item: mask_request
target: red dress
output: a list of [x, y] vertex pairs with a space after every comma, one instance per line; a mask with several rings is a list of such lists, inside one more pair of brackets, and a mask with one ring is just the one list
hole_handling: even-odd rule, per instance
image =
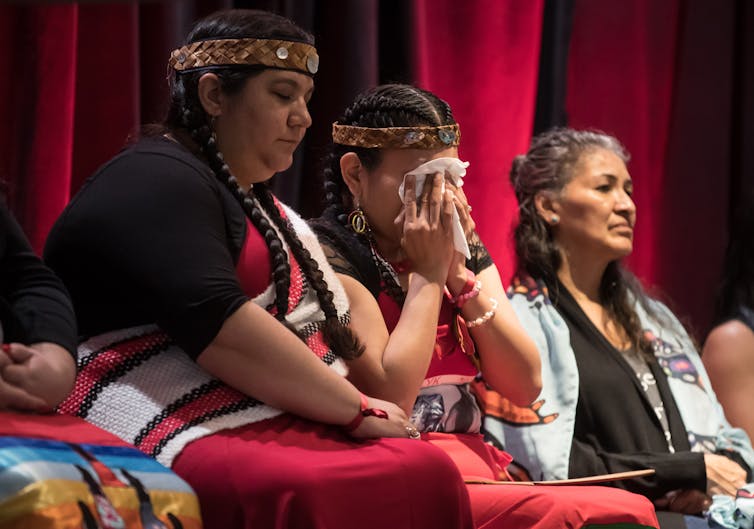
[[[472, 527], [468, 494], [456, 467], [443, 451], [429, 444], [407, 439], [354, 440], [337, 428], [284, 414], [271, 419], [216, 433], [191, 442], [175, 459], [172, 468], [193, 487], [199, 498], [205, 527], [210, 529], [307, 528], [325, 529], [378, 528], [414, 528], [425, 527], [454, 529]], [[247, 225], [247, 238], [236, 269], [242, 286], [249, 297], [254, 297], [267, 287], [270, 277], [266, 244], [252, 225]]]
[[[481, 412], [475, 401], [463, 397], [467, 394], [469, 382], [478, 372], [471, 359], [474, 352], [471, 338], [465, 326], [455, 315], [448, 301], [444, 300], [439, 319], [436, 346], [425, 381], [415, 406], [412, 421], [423, 429], [422, 438], [441, 449], [451, 457], [466, 480], [509, 480], [505, 469], [512, 459], [510, 455], [484, 442], [479, 430]], [[576, 528], [588, 525], [599, 525], [621, 527], [659, 527], [653, 505], [646, 497], [615, 488], [595, 486], [548, 486], [517, 484], [490, 485], [468, 483], [467, 487], [470, 497], [475, 528], [498, 528], [537, 529]], [[401, 307], [383, 291], [377, 300], [388, 328], [392, 332], [399, 319]], [[464, 425], [464, 433], [453, 432], [452, 428]]]

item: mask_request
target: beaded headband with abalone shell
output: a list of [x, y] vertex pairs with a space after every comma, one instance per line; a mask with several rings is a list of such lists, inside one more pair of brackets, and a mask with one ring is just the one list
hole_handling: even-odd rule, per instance
[[460, 129], [458, 124], [435, 126], [398, 127], [374, 128], [343, 125], [335, 122], [332, 128], [332, 137], [335, 144], [367, 148], [393, 148], [432, 149], [458, 146], [460, 139]]
[[301, 42], [272, 39], [246, 38], [238, 39], [224, 39], [204, 40], [190, 43], [172, 52], [168, 65], [177, 71], [184, 71], [215, 66], [240, 65], [262, 65], [267, 67], [299, 71], [311, 76], [317, 72], [319, 65], [319, 57], [314, 46]]

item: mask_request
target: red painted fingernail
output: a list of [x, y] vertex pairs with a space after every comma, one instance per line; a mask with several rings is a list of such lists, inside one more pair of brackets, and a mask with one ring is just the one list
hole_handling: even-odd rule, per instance
[[1, 347], [3, 352], [8, 353], [10, 352], [10, 345], [6, 343], [3, 343]]

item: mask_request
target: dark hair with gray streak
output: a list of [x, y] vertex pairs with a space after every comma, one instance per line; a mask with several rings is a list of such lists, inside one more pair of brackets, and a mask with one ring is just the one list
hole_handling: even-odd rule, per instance
[[[532, 140], [528, 153], [515, 157], [510, 174], [510, 180], [519, 204], [519, 224], [515, 227], [514, 235], [519, 269], [537, 279], [541, 279], [551, 284], [556, 282], [558, 270], [562, 263], [560, 250], [554, 238], [552, 228], [536, 209], [535, 198], [541, 192], [560, 193], [573, 177], [575, 168], [584, 155], [597, 150], [608, 150], [627, 163], [631, 156], [616, 138], [597, 130], [576, 130], [568, 128], [554, 128], [537, 136]], [[616, 260], [610, 263], [603, 274], [599, 289], [600, 300], [611, 319], [625, 331], [633, 350], [651, 356], [649, 345], [644, 338], [638, 317], [633, 307], [633, 300], [638, 300], [651, 316], [657, 317], [656, 311], [651, 310], [639, 281]]]

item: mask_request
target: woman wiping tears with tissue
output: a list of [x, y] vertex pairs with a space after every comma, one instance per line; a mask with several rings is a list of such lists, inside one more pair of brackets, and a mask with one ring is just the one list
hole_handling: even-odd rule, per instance
[[448, 105], [433, 94], [409, 85], [381, 85], [360, 95], [333, 126], [333, 148], [325, 170], [327, 210], [312, 223], [329, 260], [343, 284], [351, 305], [351, 328], [366, 347], [364, 354], [349, 362], [349, 380], [362, 391], [399, 404], [411, 417], [410, 435], [438, 445], [451, 457], [467, 480], [476, 527], [580, 527], [591, 524], [657, 527], [652, 505], [638, 495], [602, 487], [498, 486], [478, 483], [511, 479], [505, 470], [511, 459], [507, 453], [487, 445], [480, 434], [482, 414], [469, 386], [480, 371], [488, 384], [517, 404], [528, 405], [541, 390], [540, 361], [536, 346], [520, 325], [506, 297], [497, 268], [474, 229], [471, 211], [462, 187], [468, 164], [458, 158], [460, 130]]

